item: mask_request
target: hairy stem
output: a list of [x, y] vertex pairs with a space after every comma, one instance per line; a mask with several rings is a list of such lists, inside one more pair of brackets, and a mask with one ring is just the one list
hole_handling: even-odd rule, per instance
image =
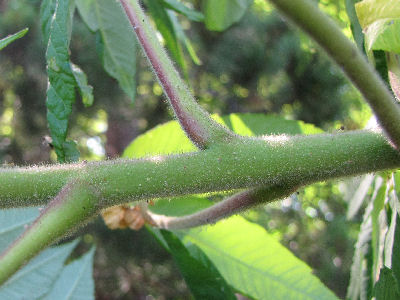
[[320, 44], [344, 71], [350, 79], [360, 91], [371, 107], [376, 115], [379, 122], [396, 148], [400, 150], [400, 109], [386, 85], [368, 62], [362, 53], [357, 48], [355, 44], [345, 37], [338, 26], [318, 9], [317, 4], [309, 0], [270, 0], [280, 11], [305, 31]]
[[400, 167], [400, 154], [389, 145], [381, 134], [364, 131], [327, 135], [301, 136], [284, 136], [268, 137], [264, 139], [244, 138], [239, 141], [218, 146], [199, 152], [176, 155], [153, 157], [145, 159], [108, 161], [66, 166], [0, 169], [0, 207], [24, 206], [46, 203], [50, 197], [54, 197], [61, 188], [79, 172], [79, 177], [87, 181], [108, 201], [107, 205], [114, 205], [135, 200], [217, 191], [284, 184], [298, 184], [303, 185], [329, 179]]
[[0, 255], [0, 285], [3, 283], [23, 265], [45, 248], [68, 233], [75, 228], [85, 222], [97, 213], [99, 209], [99, 202], [97, 197], [89, 186], [75, 180], [74, 182], [66, 185], [30, 227], [12, 244]]
[[203, 225], [215, 223], [221, 219], [226, 218], [233, 215], [262, 203], [266, 203], [278, 200], [288, 196], [294, 192], [297, 188], [297, 186], [290, 186], [274, 185], [270, 187], [253, 189], [241, 192], [229, 197], [210, 207], [192, 214], [179, 217], [174, 217], [155, 214], [148, 211], [143, 214], [148, 219], [147, 221], [154, 226], [165, 229], [184, 229], [191, 228]]
[[214, 143], [226, 141], [237, 136], [231, 131], [214, 121], [207, 112], [199, 106], [182, 79], [164, 50], [158, 41], [156, 32], [152, 27], [137, 0], [121, 0], [121, 3], [136, 34], [139, 42], [168, 98], [170, 104], [174, 111], [176, 116], [185, 132], [195, 145], [201, 149], [205, 149], [209, 147]]

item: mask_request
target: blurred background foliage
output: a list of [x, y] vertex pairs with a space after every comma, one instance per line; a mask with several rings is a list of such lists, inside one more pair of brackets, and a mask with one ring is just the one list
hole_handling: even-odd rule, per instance
[[[279, 114], [288, 119], [298, 119], [315, 124], [329, 132], [363, 128], [371, 115], [370, 110], [361, 100], [360, 96], [338, 69], [319, 48], [302, 33], [287, 23], [263, 0], [256, 0], [241, 21], [223, 32], [209, 32], [202, 23], [195, 23], [179, 15], [178, 19], [192, 43], [201, 63], [196, 65], [185, 51], [186, 73], [188, 83], [202, 106], [212, 113], [227, 114], [233, 112], [258, 112]], [[0, 38], [26, 27], [30, 28], [28, 35], [0, 51], [0, 163], [8, 165], [24, 165], [54, 163], [56, 159], [47, 138], [46, 111], [45, 104], [47, 81], [44, 56], [46, 47], [42, 41], [39, 20], [40, 0], [22, 0], [18, 1], [0, 0]], [[77, 141], [83, 160], [95, 160], [118, 157], [124, 149], [136, 136], [174, 117], [166, 105], [162, 92], [142, 54], [137, 54], [137, 98], [133, 105], [114, 80], [105, 73], [96, 52], [96, 39], [76, 13], [71, 46], [71, 59], [85, 71], [94, 90], [94, 105], [86, 109], [80, 101], [76, 101], [70, 124], [69, 137]], [[357, 216], [352, 222], [345, 219], [347, 204], [340, 191], [342, 183], [330, 182], [316, 184], [301, 190], [290, 198], [246, 213], [247, 218], [262, 225], [300, 258], [304, 260], [314, 269], [317, 276], [340, 297], [345, 297], [354, 245], [362, 216]], [[187, 299], [190, 294], [172, 259], [146, 230], [135, 232], [128, 230], [109, 231], [99, 218], [80, 232], [84, 234], [83, 248], [94, 242], [97, 246], [95, 265], [96, 295], [98, 299]], [[343, 0], [320, 0], [320, 7], [335, 19], [350, 38], [350, 31]], [[192, 0], [184, 3], [200, 10], [202, 1]]]

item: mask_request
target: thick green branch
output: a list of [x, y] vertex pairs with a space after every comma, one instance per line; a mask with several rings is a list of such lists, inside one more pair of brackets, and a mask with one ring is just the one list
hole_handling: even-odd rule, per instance
[[261, 139], [244, 138], [240, 141], [218, 146], [199, 152], [134, 160], [118, 160], [65, 166], [0, 169], [0, 207], [24, 206], [46, 203], [50, 197], [54, 197], [62, 187], [73, 178], [78, 176], [91, 184], [110, 205], [136, 200], [233, 189], [268, 186], [275, 184], [298, 184], [303, 185], [328, 179], [361, 174], [381, 170], [398, 168], [400, 164], [400, 156], [380, 134], [366, 131], [333, 134], [329, 135], [301, 136], [278, 136]]
[[343, 69], [346, 74], [360, 91], [370, 105], [389, 138], [398, 149], [400, 149], [400, 109], [389, 90], [379, 76], [368, 62], [364, 56], [350, 40], [344, 36], [339, 27], [329, 18], [318, 9], [317, 4], [309, 0], [270, 0], [282, 13], [288, 17], [305, 31], [320, 44]]
[[205, 149], [214, 143], [226, 141], [237, 135], [213, 120], [208, 113], [199, 106], [175, 68], [164, 50], [158, 41], [156, 32], [152, 27], [137, 0], [121, 0], [121, 3], [136, 34], [139, 42], [168, 98], [169, 102], [175, 113], [183, 129], [190, 139], [201, 149]]
[[74, 182], [66, 185], [32, 225], [12, 244], [0, 255], [0, 285], [3, 283], [23, 265], [36, 255], [43, 249], [62, 237], [78, 226], [85, 222], [97, 213], [99, 209], [99, 199], [88, 185], [76, 180]]
[[154, 226], [165, 229], [186, 229], [208, 224], [213, 224], [222, 219], [233, 215], [262, 203], [266, 203], [278, 200], [288, 196], [294, 192], [297, 188], [297, 186], [272, 185], [274, 186], [263, 188], [259, 188], [243, 191], [225, 199], [210, 207], [192, 214], [179, 217], [175, 217], [160, 215], [149, 212], [145, 212], [143, 213], [148, 222]]

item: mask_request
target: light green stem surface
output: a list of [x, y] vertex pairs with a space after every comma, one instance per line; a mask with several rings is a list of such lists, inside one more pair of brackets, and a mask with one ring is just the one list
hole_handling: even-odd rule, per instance
[[400, 116], [400, 109], [393, 96], [379, 76], [368, 62], [363, 54], [357, 49], [356, 45], [345, 36], [337, 25], [329, 18], [319, 10], [317, 4], [310, 0], [270, 0], [280, 11], [305, 31], [322, 46], [335, 61], [342, 67], [344, 71], [350, 79], [360, 91], [371, 107], [384, 130], [397, 149], [400, 149], [400, 128], [399, 124]]
[[328, 179], [396, 168], [400, 166], [400, 155], [387, 142], [381, 134], [365, 131], [326, 135], [302, 136], [291, 137], [287, 136], [270, 137], [268, 140], [245, 138], [235, 143], [217, 146], [203, 151], [178, 155], [163, 156], [134, 160], [119, 160], [73, 165], [46, 167], [0, 169], [0, 207], [28, 206], [34, 204], [45, 204], [72, 178], [78, 177], [90, 183], [110, 205], [136, 200], [233, 189], [268, 186], [272, 184], [298, 184], [303, 185]]

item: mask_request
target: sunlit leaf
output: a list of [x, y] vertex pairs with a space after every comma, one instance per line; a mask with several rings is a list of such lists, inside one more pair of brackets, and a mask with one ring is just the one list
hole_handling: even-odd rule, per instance
[[247, 221], [238, 215], [213, 225], [187, 231], [184, 235], [183, 242], [194, 244], [200, 248], [214, 264], [228, 283], [237, 290], [244, 294], [256, 299], [337, 299], [334, 294], [330, 291], [311, 273], [311, 269], [266, 232], [261, 226]]
[[203, 6], [203, 12], [205, 17], [204, 21], [207, 29], [217, 31], [222, 31], [226, 29], [241, 19], [249, 6], [252, 4], [253, 0], [205, 0]]
[[376, 21], [386, 19], [386, 20], [400, 18], [400, 8], [398, 0], [365, 0], [355, 4], [357, 14], [361, 27], [365, 28]]
[[381, 50], [400, 53], [400, 38], [399, 34], [400, 26], [400, 6], [397, 0], [365, 0], [356, 4], [356, 9], [357, 15], [364, 32], [367, 51], [376, 50]]
[[95, 290], [92, 271], [95, 248], [92, 248], [91, 250], [78, 259], [65, 266], [52, 287], [49, 293], [43, 298], [44, 300], [61, 299], [71, 300], [78, 299], [84, 299], [86, 300], [95, 299], [94, 291]]
[[4, 284], [0, 288], [0, 299], [39, 299], [49, 292], [53, 284], [62, 270], [65, 261], [77, 244], [77, 241], [60, 246], [47, 249], [41, 253], [28, 264], [16, 273]]
[[135, 78], [136, 72], [136, 54], [137, 44], [135, 35], [121, 6], [116, 1], [102, 0], [76, 0], [76, 5], [81, 16], [91, 31], [98, 33], [98, 51], [104, 68], [110, 76], [116, 79], [124, 92], [134, 101], [136, 94], [136, 82]]
[[[178, 238], [171, 232], [165, 230], [161, 230], [161, 234], [168, 245], [170, 251], [191, 291], [196, 299], [230, 299], [234, 300], [236, 297], [231, 288], [215, 267], [213, 264], [201, 250], [197, 248], [197, 258], [192, 256], [191, 254]], [[198, 258], [201, 255], [201, 259]]]
[[400, 55], [393, 53], [387, 53], [387, 62], [388, 72], [389, 82], [392, 90], [398, 101], [400, 101]]
[[8, 36], [2, 39], [0, 39], [0, 50], [2, 49], [14, 41], [18, 39], [23, 37], [28, 31], [30, 29], [26, 28], [14, 34]]
[[[253, 136], [267, 134], [313, 134], [322, 133], [322, 130], [311, 124], [307, 124], [301, 121], [285, 120], [284, 118], [272, 115], [256, 114], [231, 114], [221, 117], [214, 115], [214, 119], [224, 125], [241, 135]], [[197, 150], [186, 136], [180, 127], [177, 121], [171, 121], [158, 126], [137, 137], [125, 150], [123, 156], [133, 158], [142, 157], [148, 155], [179, 153], [188, 152]]]

